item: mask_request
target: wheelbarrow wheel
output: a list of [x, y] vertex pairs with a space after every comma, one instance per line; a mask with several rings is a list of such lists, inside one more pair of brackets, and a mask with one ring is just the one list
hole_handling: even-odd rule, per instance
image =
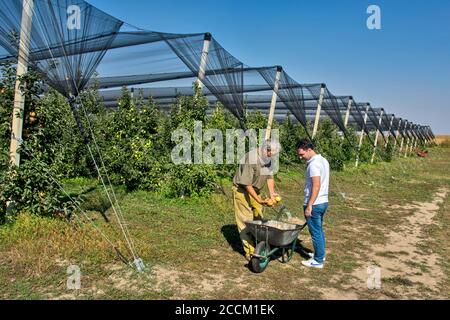
[[250, 262], [251, 267], [254, 272], [257, 273], [262, 273], [267, 267], [269, 263], [270, 259], [267, 255], [270, 251], [270, 248], [268, 244], [264, 241], [258, 243], [255, 249], [254, 253], [262, 258], [253, 256]]

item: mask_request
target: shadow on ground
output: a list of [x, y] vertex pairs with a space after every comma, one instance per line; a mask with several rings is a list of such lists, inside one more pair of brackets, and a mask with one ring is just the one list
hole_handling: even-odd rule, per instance
[[[231, 225], [225, 225], [221, 228], [221, 232], [224, 237], [227, 241], [232, 249], [239, 254], [244, 256], [245, 254], [239, 234], [236, 224]], [[309, 255], [307, 255], [313, 251], [303, 246], [302, 241], [299, 239], [297, 242], [295, 252], [299, 254], [302, 258], [309, 259]]]
[[243, 249], [242, 244], [237, 227], [235, 224], [231, 224], [233, 225], [225, 225], [221, 228], [221, 232], [224, 237], [227, 241], [232, 249], [236, 252], [242, 255], [246, 255]]

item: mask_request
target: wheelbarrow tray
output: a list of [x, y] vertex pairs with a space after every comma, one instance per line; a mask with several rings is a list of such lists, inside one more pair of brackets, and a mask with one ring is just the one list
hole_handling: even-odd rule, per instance
[[284, 247], [290, 246], [293, 242], [297, 239], [300, 232], [303, 228], [303, 226], [299, 225], [281, 222], [280, 221], [268, 220], [264, 221], [259, 220], [255, 221], [249, 221], [245, 222], [247, 228], [250, 233], [259, 241], [268, 241], [271, 246]]

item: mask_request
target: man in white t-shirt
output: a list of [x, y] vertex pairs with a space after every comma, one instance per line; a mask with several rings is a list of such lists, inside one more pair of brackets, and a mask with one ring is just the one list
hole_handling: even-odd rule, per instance
[[306, 184], [304, 192], [305, 197], [304, 204], [304, 213], [308, 224], [308, 228], [311, 235], [314, 249], [314, 255], [311, 255], [311, 259], [302, 262], [303, 266], [318, 268], [323, 268], [325, 257], [325, 236], [323, 230], [323, 224], [324, 216], [328, 208], [328, 196], [330, 169], [328, 161], [323, 157], [314, 151], [314, 144], [310, 141], [306, 139], [301, 139], [297, 145], [297, 153], [300, 159], [307, 161], [307, 167], [305, 176], [306, 180]]

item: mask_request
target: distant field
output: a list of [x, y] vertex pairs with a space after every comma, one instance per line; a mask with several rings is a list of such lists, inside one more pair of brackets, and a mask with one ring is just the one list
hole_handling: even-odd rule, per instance
[[438, 144], [442, 144], [444, 142], [450, 143], [450, 135], [440, 135], [436, 136], [436, 139]]

